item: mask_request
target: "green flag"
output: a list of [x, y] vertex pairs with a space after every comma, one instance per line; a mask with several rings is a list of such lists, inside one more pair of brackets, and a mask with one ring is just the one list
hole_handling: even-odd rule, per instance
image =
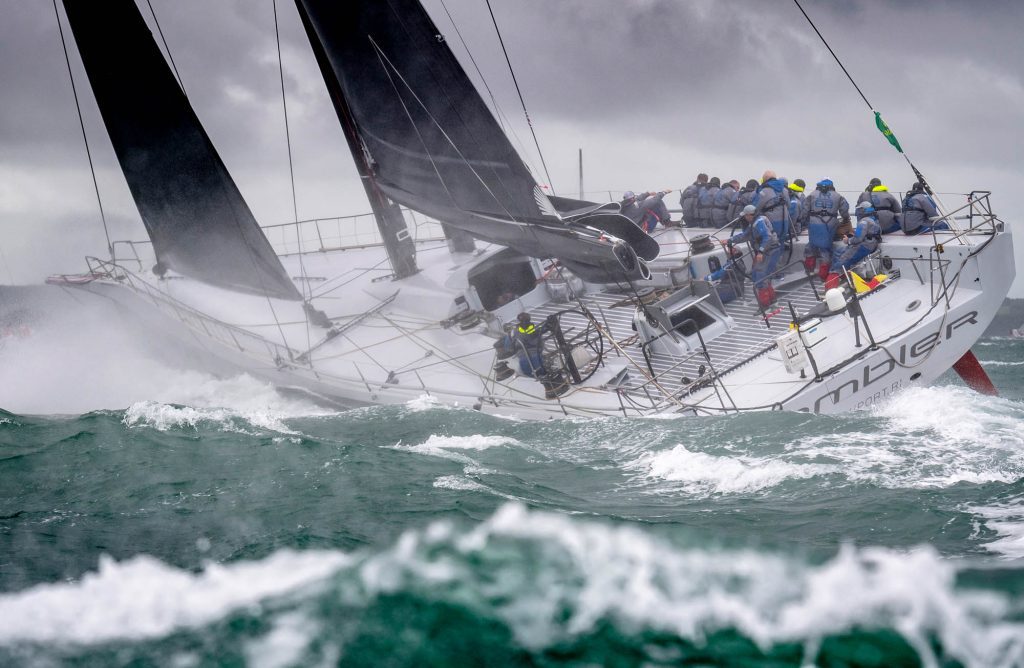
[[889, 143], [901, 153], [904, 153], [897, 139], [893, 133], [882, 119], [880, 113], [876, 111], [875, 114], [876, 125], [879, 130], [885, 137]]

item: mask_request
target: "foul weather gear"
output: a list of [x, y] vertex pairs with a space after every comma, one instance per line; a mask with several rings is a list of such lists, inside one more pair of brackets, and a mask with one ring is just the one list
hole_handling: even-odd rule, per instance
[[870, 203], [875, 210], [876, 216], [883, 235], [901, 230], [900, 221], [902, 210], [899, 200], [890, 192], [886, 186], [878, 184], [865, 191], [859, 196], [857, 203], [866, 202]]
[[931, 219], [940, 215], [933, 199], [922, 190], [912, 190], [906, 195], [903, 206], [902, 225], [903, 232], [908, 235], [914, 235], [929, 232], [933, 230], [948, 230], [949, 228], [944, 220], [936, 224], [931, 224]]

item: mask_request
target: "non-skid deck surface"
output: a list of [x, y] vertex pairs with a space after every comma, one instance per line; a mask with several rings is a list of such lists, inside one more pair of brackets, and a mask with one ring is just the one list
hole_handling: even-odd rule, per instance
[[[790, 320], [789, 303], [801, 315], [819, 302], [809, 282], [799, 281], [778, 289], [778, 300], [767, 312], [767, 323], [751, 294], [749, 282], [743, 297], [725, 305], [726, 311], [735, 320], [735, 326], [714, 339], [706, 340], [707, 356], [699, 349], [682, 358], [658, 353], [650, 360], [658, 385], [679, 398], [701, 378], [700, 367], [704, 366], [704, 378], [710, 378], [713, 370], [721, 375], [750, 359], [766, 352], [772, 347], [776, 338], [787, 331]], [[627, 295], [605, 293], [585, 296], [582, 301], [629, 357], [637, 364], [646, 366], [636, 333], [632, 327], [636, 303]], [[648, 405], [652, 399], [661, 402], [660, 392], [643, 373], [632, 368], [623, 389]], [[589, 321], [580, 313], [575, 310], [561, 314], [560, 323], [567, 337], [586, 328]], [[553, 313], [576, 307], [574, 303], [550, 302], [532, 312], [539, 320]], [[606, 364], [617, 359], [630, 364], [615, 348], [606, 342], [604, 348]]]

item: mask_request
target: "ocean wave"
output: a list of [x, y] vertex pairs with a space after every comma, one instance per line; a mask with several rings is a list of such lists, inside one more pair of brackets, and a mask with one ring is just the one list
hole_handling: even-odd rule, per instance
[[215, 622], [234, 611], [301, 588], [323, 579], [348, 562], [350, 558], [341, 552], [306, 552], [280, 551], [264, 560], [226, 565], [208, 564], [200, 574], [177, 569], [145, 555], [119, 562], [107, 557], [101, 558], [97, 571], [86, 575], [77, 582], [39, 585], [24, 591], [0, 596], [0, 644], [51, 643], [96, 644], [114, 640], [159, 638], [182, 628], [194, 628]]
[[984, 548], [1005, 558], [1012, 559], [1024, 559], [1024, 496], [1010, 500], [985, 506], [967, 506], [965, 510], [975, 515], [982, 521], [986, 528], [994, 532], [998, 536], [993, 540], [983, 543]]
[[211, 425], [222, 431], [251, 435], [256, 435], [253, 429], [276, 432], [296, 437], [300, 433], [290, 429], [282, 422], [282, 417], [267, 411], [256, 410], [243, 412], [220, 408], [195, 408], [188, 406], [178, 406], [149, 401], [143, 401], [131, 405], [123, 414], [122, 423], [128, 427], [147, 427], [163, 431], [182, 429], [196, 430], [205, 425]]
[[644, 454], [626, 466], [631, 469], [640, 470], [650, 477], [678, 483], [691, 495], [699, 496], [756, 492], [773, 487], [789, 479], [804, 479], [836, 472], [839, 467], [819, 464], [794, 463], [777, 459], [749, 456], [720, 456], [691, 451], [683, 445], [678, 445], [670, 450]]
[[[337, 552], [277, 553], [262, 561], [207, 566], [201, 573], [181, 571], [142, 556], [119, 564], [105, 559], [98, 572], [74, 583], [43, 585], [15, 594], [0, 595], [0, 644], [87, 645], [113, 641], [159, 638], [184, 627], [209, 636], [192, 646], [208, 648], [231, 644], [218, 633], [243, 633], [243, 656], [263, 656], [265, 665], [310, 664], [347, 657], [365, 664], [403, 657], [433, 658], [434, 664], [527, 652], [536, 656], [581, 656], [596, 645], [639, 662], [665, 659], [664, 652], [675, 652], [679, 664], [686, 652], [707, 658], [709, 650], [743, 652], [748, 663], [771, 652], [790, 653], [786, 666], [830, 662], [829, 649], [844, 638], [870, 645], [881, 635], [925, 665], [1012, 666], [1024, 663], [1024, 627], [1011, 600], [1001, 593], [958, 586], [959, 565], [944, 560], [930, 547], [906, 551], [845, 546], [831, 560], [816, 565], [788, 555], [752, 550], [723, 550], [675, 545], [632, 526], [606, 524], [507, 504], [486, 521], [467, 530], [442, 521], [405, 534], [389, 549], [349, 554]], [[232, 615], [259, 620], [248, 624], [223, 624]], [[145, 646], [122, 648], [121, 653], [146, 653]]]

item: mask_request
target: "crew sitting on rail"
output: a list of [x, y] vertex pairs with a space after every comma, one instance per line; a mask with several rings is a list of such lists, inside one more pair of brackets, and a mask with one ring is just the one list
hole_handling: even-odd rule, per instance
[[781, 244], [770, 219], [764, 215], [756, 216], [756, 209], [754, 205], [746, 205], [743, 210], [741, 218], [744, 229], [729, 240], [728, 244], [732, 245], [748, 240], [754, 252], [754, 261], [751, 274], [759, 304], [763, 307], [770, 305], [775, 299], [775, 291], [771, 284], [770, 276], [774, 273], [781, 254]]
[[882, 235], [900, 231], [901, 206], [899, 201], [878, 178], [872, 178], [864, 192], [858, 198], [857, 204], [868, 202], [874, 210], [875, 217], [880, 227]]
[[546, 376], [542, 355], [543, 345], [542, 336], [545, 328], [544, 324], [539, 327], [533, 324], [529, 313], [523, 312], [517, 316], [517, 324], [512, 334], [512, 342], [518, 358], [521, 374], [537, 378]]
[[938, 209], [932, 197], [925, 192], [922, 182], [915, 182], [904, 198], [903, 207], [903, 213], [901, 222], [903, 231], [907, 235], [913, 235], [930, 232], [934, 230], [948, 230], [949, 226], [944, 220], [934, 224], [930, 221], [939, 215]]
[[697, 175], [695, 182], [683, 189], [681, 193], [680, 202], [682, 213], [682, 222], [687, 227], [695, 227], [697, 223], [696, 211], [697, 201], [701, 191], [705, 188], [708, 181], [708, 175], [703, 172]]
[[[835, 249], [832, 263], [833, 271], [837, 272], [842, 269], [848, 269], [878, 248], [881, 241], [881, 228], [870, 202], [864, 201], [857, 205], [858, 222], [855, 233], [845, 238], [845, 246], [840, 246]], [[826, 286], [831, 285], [832, 281], [826, 280]], [[838, 279], [837, 274], [830, 274], [834, 277]]]

